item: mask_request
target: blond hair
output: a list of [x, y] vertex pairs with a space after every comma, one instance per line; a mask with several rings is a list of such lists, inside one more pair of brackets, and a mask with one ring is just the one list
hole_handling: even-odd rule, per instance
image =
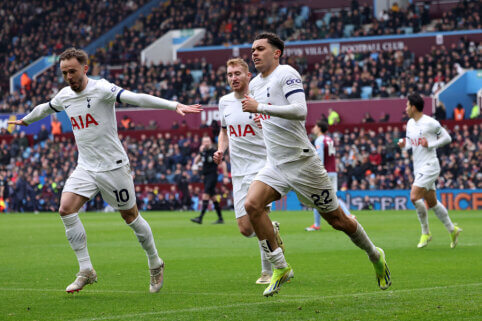
[[243, 59], [239, 58], [233, 58], [229, 60], [228, 60], [226, 64], [227, 67], [231, 66], [235, 66], [237, 65], [242, 67], [248, 74], [249, 70], [249, 66], [248, 65]]

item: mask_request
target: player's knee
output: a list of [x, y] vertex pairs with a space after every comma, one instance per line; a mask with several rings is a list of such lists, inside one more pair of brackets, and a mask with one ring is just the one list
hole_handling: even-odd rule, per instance
[[412, 204], [416, 204], [414, 203], [420, 199], [420, 198], [414, 195], [410, 195], [410, 197]]
[[67, 206], [61, 204], [58, 211], [61, 216], [63, 216], [67, 215], [72, 214], [74, 213], [73, 209], [72, 209]]
[[254, 232], [253, 232], [252, 228], [251, 228], [244, 226], [240, 226], [239, 229], [241, 234], [246, 237], [252, 237]]
[[256, 215], [261, 212], [262, 212], [263, 208], [260, 203], [255, 200], [256, 199], [249, 198], [245, 201], [244, 205], [246, 212], [251, 216]]

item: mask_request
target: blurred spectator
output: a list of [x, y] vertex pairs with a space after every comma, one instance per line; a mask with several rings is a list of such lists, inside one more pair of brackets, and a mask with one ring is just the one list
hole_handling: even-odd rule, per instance
[[465, 110], [461, 104], [459, 102], [453, 112], [453, 119], [457, 121], [460, 121], [464, 119], [465, 117]]
[[30, 78], [25, 71], [21, 76], [20, 83], [21, 81], [21, 88], [27, 91], [30, 91], [31, 89], [32, 80]]
[[62, 132], [62, 126], [61, 122], [57, 119], [56, 115], [52, 115], [51, 128], [51, 134], [54, 135], [60, 135]]
[[471, 110], [470, 119], [476, 119], [480, 117], [480, 107], [477, 103], [477, 100], [475, 100], [474, 99], [472, 108]]
[[385, 112], [383, 112], [379, 119], [379, 122], [388, 122], [390, 118], [390, 114], [389, 114]]
[[331, 108], [329, 108], [328, 113], [328, 118], [327, 118], [329, 126], [334, 125], [340, 123], [340, 117], [338, 113], [334, 110]]
[[441, 120], [445, 120], [446, 118], [446, 112], [445, 105], [440, 101], [439, 101], [435, 109], [435, 113], [434, 115], [435, 119], [439, 121]]
[[373, 210], [373, 205], [368, 195], [366, 195], [363, 199], [362, 208], [360, 209], [365, 210]]
[[366, 112], [362, 120], [362, 123], [373, 123], [375, 122], [373, 118], [369, 112]]
[[49, 136], [49, 132], [44, 124], [42, 124], [40, 129], [36, 136], [36, 140], [35, 143], [37, 143], [45, 141]]

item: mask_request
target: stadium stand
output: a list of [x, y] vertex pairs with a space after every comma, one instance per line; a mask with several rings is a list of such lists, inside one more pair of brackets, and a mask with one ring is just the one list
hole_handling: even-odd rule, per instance
[[[108, 47], [99, 49], [90, 58], [91, 75], [105, 78], [125, 88], [187, 103], [215, 104], [220, 97], [228, 92], [224, 67], [215, 68], [201, 59], [149, 66], [139, 65], [140, 51], [168, 30], [180, 28], [209, 27], [201, 46], [251, 43], [254, 30], [273, 29], [286, 40], [306, 40], [441, 31], [480, 29], [480, 1], [463, 1], [439, 16], [433, 15], [431, 5], [417, 1], [405, 10], [394, 7], [374, 18], [372, 8], [353, 0], [351, 7], [320, 10], [310, 6], [283, 3], [255, 10], [250, 1], [212, 0], [209, 4], [192, 0], [166, 2], [149, 14], [138, 19], [132, 28], [124, 30]], [[109, 2], [95, 0], [66, 5], [56, 1], [4, 2], [0, 5], [1, 28], [0, 39], [0, 113], [24, 113], [51, 97], [65, 85], [55, 65], [36, 79], [26, 80], [24, 89], [13, 94], [8, 93], [8, 77], [40, 56], [60, 52], [69, 46], [83, 47], [123, 19], [147, 1]], [[429, 54], [417, 57], [408, 50], [330, 55], [312, 66], [302, 57], [290, 57], [283, 62], [292, 65], [303, 74], [306, 94], [309, 100], [350, 99], [382, 97], [405, 97], [414, 90], [428, 96], [435, 93], [464, 69], [482, 69], [482, 44], [461, 39], [457, 45], [433, 47]], [[201, 191], [198, 164], [192, 164], [202, 134], [212, 134], [210, 129], [177, 132], [174, 125], [172, 131], [158, 133], [153, 125], [145, 136], [130, 137], [124, 129], [137, 131], [147, 129], [132, 122], [120, 131], [134, 171], [140, 209], [196, 209]], [[77, 151], [70, 135], [45, 139], [1, 130], [0, 135], [0, 197], [6, 202], [8, 211], [56, 211], [64, 181], [76, 165]], [[398, 127], [376, 130], [361, 126], [352, 132], [338, 130], [333, 133], [338, 146], [339, 182], [341, 190], [408, 189], [412, 178], [412, 163], [395, 145], [401, 134]], [[439, 179], [439, 188], [482, 188], [482, 176], [480, 170], [482, 125], [462, 123], [452, 129], [453, 143], [439, 150], [442, 173]], [[227, 169], [221, 166], [218, 187], [226, 208], [232, 206]], [[67, 20], [56, 7], [80, 11], [77, 20]], [[88, 202], [86, 210], [104, 210], [105, 204], [97, 197]], [[106, 19], [93, 19], [92, 11]], [[30, 32], [54, 29], [56, 32]], [[459, 150], [457, 155], [449, 150]]]
[[[59, 0], [47, 1], [1, 1], [0, 9], [0, 94], [8, 91], [8, 79], [13, 74], [42, 56], [54, 54], [58, 54], [70, 46], [84, 47], [117, 24], [144, 4], [148, 0], [112, 2], [108, 2], [100, 0], [67, 2]], [[74, 19], [68, 12], [76, 12]]]
[[[128, 153], [136, 183], [140, 208], [145, 210], [154, 209], [196, 209], [201, 192], [200, 165], [193, 163], [202, 135], [210, 135], [210, 129], [199, 130], [195, 129], [176, 134], [175, 130], [166, 132], [150, 131], [151, 135], [143, 134], [135, 138], [129, 136], [129, 131], [121, 131], [123, 145]], [[55, 211], [61, 191], [66, 179], [76, 166], [77, 150], [72, 139], [65, 135], [34, 143], [34, 138], [21, 134], [14, 133], [9, 143], [5, 140], [1, 141], [0, 168], [0, 195], [7, 204], [8, 211]], [[337, 157], [340, 190], [364, 190], [409, 189], [413, 178], [413, 167], [410, 156], [399, 150], [396, 142], [403, 134], [397, 126], [379, 127], [378, 130], [368, 129], [362, 125], [348, 129], [332, 132], [338, 150]], [[482, 177], [480, 163], [482, 156], [482, 124], [478, 123], [471, 125], [462, 123], [453, 127], [451, 133], [453, 142], [438, 150], [442, 170], [438, 185], [440, 189], [449, 188], [471, 189], [482, 188]], [[218, 191], [222, 196], [224, 208], [232, 207], [229, 171], [229, 157], [226, 158], [227, 164], [219, 167]], [[97, 197], [92, 199], [87, 206], [87, 210], [104, 210], [105, 204]], [[191, 196], [187, 201], [183, 201], [183, 190]], [[453, 150], [459, 151], [454, 155]]]

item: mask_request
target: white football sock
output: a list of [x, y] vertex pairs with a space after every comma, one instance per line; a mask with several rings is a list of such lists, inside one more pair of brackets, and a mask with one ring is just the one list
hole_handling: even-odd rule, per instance
[[371, 262], [375, 262], [379, 261], [380, 253], [376, 248], [370, 239], [361, 225], [357, 222], [357, 229], [355, 233], [349, 236], [353, 243], [366, 252]]
[[148, 258], [148, 264], [150, 269], [157, 268], [162, 265], [162, 261], [159, 256], [156, 248], [152, 232], [150, 227], [146, 220], [139, 214], [137, 218], [132, 222], [128, 225], [132, 228], [142, 247], [145, 251]]
[[283, 253], [280, 247], [276, 248], [272, 253], [267, 240], [261, 240], [260, 242], [260, 246], [263, 251], [264, 251], [267, 258], [273, 265], [276, 269], [286, 268], [288, 265], [286, 261]]
[[437, 204], [433, 207], [430, 209], [433, 209], [436, 215], [450, 233], [454, 231], [454, 226], [448, 214], [448, 212], [444, 205], [438, 201], [437, 200]]
[[415, 202], [414, 203], [418, 217], [419, 220], [421, 225], [422, 234], [430, 234], [428, 220], [427, 209], [423, 200], [421, 199], [420, 199]]
[[69, 242], [77, 257], [79, 264], [79, 271], [92, 270], [93, 268], [88, 251], [87, 246], [86, 232], [80, 219], [77, 213], [66, 215], [61, 217], [65, 227], [66, 232], [66, 236]]
[[258, 241], [260, 251], [261, 263], [262, 269], [262, 273], [272, 274], [272, 265], [270, 261], [268, 259], [264, 250], [263, 249], [261, 242], [262, 241]]

